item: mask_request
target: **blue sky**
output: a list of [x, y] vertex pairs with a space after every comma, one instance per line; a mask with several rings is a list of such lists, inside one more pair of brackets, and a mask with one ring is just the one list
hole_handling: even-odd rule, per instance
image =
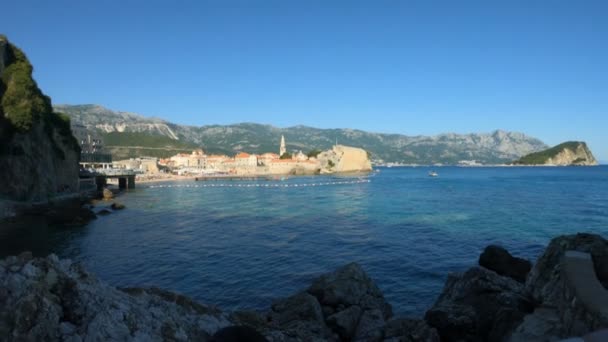
[[487, 132], [497, 129], [520, 131], [554, 145], [566, 140], [587, 140], [599, 160], [608, 160], [608, 1], [174, 1], [19, 1], [3, 3], [0, 30], [25, 51], [35, 67], [35, 79], [55, 103], [81, 104], [94, 103], [114, 109], [161, 117], [177, 123], [196, 125], [247, 122], [267, 123], [282, 127], [301, 124], [319, 127], [345, 127], [413, 135], [420, 134]]

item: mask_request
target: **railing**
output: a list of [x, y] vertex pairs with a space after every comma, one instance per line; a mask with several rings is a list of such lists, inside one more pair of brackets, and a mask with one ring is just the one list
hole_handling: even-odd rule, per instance
[[97, 169], [94, 171], [98, 174], [106, 176], [129, 176], [137, 174], [134, 170], [130, 169]]
[[80, 160], [81, 163], [111, 163], [112, 161], [112, 155], [110, 154], [96, 153], [81, 153]]

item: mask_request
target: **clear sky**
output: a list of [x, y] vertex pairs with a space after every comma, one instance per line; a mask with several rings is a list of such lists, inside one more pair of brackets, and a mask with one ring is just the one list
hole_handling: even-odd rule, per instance
[[94, 103], [113, 109], [161, 117], [173, 122], [194, 125], [252, 122], [267, 123], [282, 127], [301, 124], [324, 128], [339, 127], [414, 135], [421, 134], [487, 132], [497, 129], [519, 131], [539, 138], [550, 145], [567, 140], [586, 140], [598, 158], [608, 162], [608, 1], [533, 1], [286, 1], [37, 1], [21, 0], [2, 3], [0, 30], [25, 51], [35, 67], [35, 79], [55, 103], [77, 104]]

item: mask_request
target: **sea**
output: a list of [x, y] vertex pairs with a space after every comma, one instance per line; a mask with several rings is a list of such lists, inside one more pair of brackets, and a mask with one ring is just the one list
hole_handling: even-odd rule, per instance
[[[99, 218], [82, 227], [50, 226], [36, 218], [18, 222], [4, 222], [0, 228], [0, 256], [29, 250], [40, 257], [51, 253], [80, 262], [100, 279], [114, 286], [155, 286], [181, 293], [207, 304], [215, 305], [225, 310], [268, 308], [275, 299], [288, 296], [306, 288], [315, 277], [351, 262], [360, 263], [377, 284], [398, 315], [421, 316], [437, 299], [450, 272], [462, 272], [475, 265], [484, 247], [490, 244], [500, 244], [516, 256], [535, 261], [553, 237], [580, 232], [598, 233], [608, 238], [608, 166], [592, 167], [406, 167], [378, 168], [371, 174], [344, 176], [308, 176], [240, 181], [184, 181], [138, 184], [137, 188], [120, 195], [116, 200], [126, 205], [126, 209]], [[428, 177], [431, 170], [437, 171], [438, 177]], [[94, 210], [110, 205], [102, 202]]]

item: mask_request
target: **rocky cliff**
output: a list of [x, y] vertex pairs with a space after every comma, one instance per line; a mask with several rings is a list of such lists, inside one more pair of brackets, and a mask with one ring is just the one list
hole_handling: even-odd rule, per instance
[[480, 255], [479, 265], [461, 273], [449, 274], [443, 291], [423, 318], [395, 317], [379, 288], [358, 264], [352, 263], [316, 278], [309, 287], [288, 297], [275, 300], [269, 309], [261, 311], [223, 312], [218, 308], [198, 303], [184, 296], [157, 288], [114, 288], [97, 279], [80, 265], [51, 255], [45, 258], [34, 258], [28, 252], [0, 260], [0, 334], [6, 341], [98, 341], [113, 340], [128, 341], [386, 341], [424, 342], [455, 341], [507, 341], [516, 342], [555, 341], [574, 336], [598, 336], [597, 330], [608, 326], [608, 316], [605, 309], [608, 302], [608, 241], [597, 235], [578, 234], [554, 238], [534, 266], [525, 260], [512, 256], [499, 246], [490, 246]]
[[78, 185], [78, 169], [79, 147], [70, 130], [69, 117], [53, 112], [50, 99], [41, 92], [32, 76], [33, 68], [23, 52], [9, 42], [6, 37], [0, 35], [0, 178], [2, 182], [0, 189], [0, 200], [37, 201], [45, 201], [58, 194], [75, 191]]
[[[324, 150], [332, 148], [337, 139], [343, 145], [360, 147], [370, 152], [376, 161], [426, 164], [440, 163], [455, 164], [462, 160], [476, 160], [482, 163], [505, 163], [532, 152], [540, 151], [548, 147], [541, 141], [521, 133], [498, 130], [488, 133], [455, 134], [449, 133], [432, 136], [411, 136], [399, 134], [384, 134], [352, 129], [322, 129], [304, 126], [298, 126], [283, 128], [253, 123], [244, 123], [229, 125], [208, 125], [199, 127], [180, 125], [163, 120], [125, 112], [113, 111], [97, 105], [63, 105], [54, 107], [59, 111], [69, 114], [74, 122], [109, 135], [106, 139], [114, 153], [119, 153], [118, 159], [136, 156], [144, 148], [149, 148], [145, 153], [158, 153], [158, 148], [175, 148], [179, 145], [194, 144], [211, 153], [235, 154], [241, 150], [257, 154], [272, 151], [277, 151], [281, 135], [285, 135], [288, 151], [301, 150], [305, 153], [317, 149]], [[175, 144], [171, 144], [167, 141], [142, 147], [142, 134], [150, 136], [163, 137], [174, 140]], [[167, 151], [163, 156], [169, 156], [174, 151]], [[123, 135], [126, 139], [116, 139]]]
[[317, 157], [320, 167], [322, 173], [336, 173], [359, 172], [364, 172], [371, 171], [372, 169], [371, 163], [368, 152], [360, 148], [346, 146], [340, 145], [336, 145], [330, 150], [320, 153]]
[[517, 165], [555, 165], [559, 166], [580, 165], [598, 165], [597, 161], [588, 147], [585, 142], [572, 141], [563, 143], [549, 149], [535, 153], [529, 154], [514, 162]]

